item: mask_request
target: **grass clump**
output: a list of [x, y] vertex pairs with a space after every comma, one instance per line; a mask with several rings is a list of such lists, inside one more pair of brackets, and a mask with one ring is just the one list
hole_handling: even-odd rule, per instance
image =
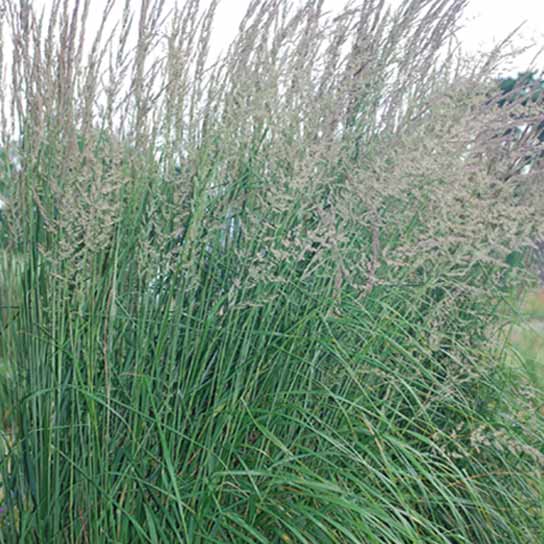
[[527, 142], [502, 144], [513, 109], [493, 107], [491, 76], [502, 51], [497, 50], [480, 65], [468, 64], [449, 46], [465, 1], [411, 0], [392, 12], [381, 2], [363, 2], [330, 19], [317, 1], [292, 10], [286, 2], [253, 1], [228, 52], [213, 64], [207, 57], [215, 4], [205, 11], [193, 0], [166, 18], [162, 1], [143, 1], [136, 20], [127, 5], [115, 30], [107, 31], [112, 1], [96, 38], [85, 34], [90, 2], [79, 2], [72, 12], [58, 1], [52, 19], [40, 18], [30, 6], [5, 3], [5, 24], [12, 36], [11, 91], [3, 95], [19, 134], [20, 169], [3, 174], [10, 204], [4, 217], [5, 251], [21, 265], [8, 279], [14, 309], [2, 315], [2, 359], [7, 367], [2, 398], [4, 457], [1, 464], [3, 497], [0, 542], [151, 542], [526, 543], [540, 539], [542, 442], [537, 399], [529, 385], [514, 379], [497, 344], [505, 293], [525, 287], [523, 271], [506, 265], [510, 254], [526, 251], [539, 232], [538, 162], [527, 176], [502, 176], [526, 150]]

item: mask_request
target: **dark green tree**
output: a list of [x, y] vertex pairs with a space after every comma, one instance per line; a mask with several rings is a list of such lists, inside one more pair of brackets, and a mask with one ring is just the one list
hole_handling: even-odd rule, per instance
[[[540, 143], [544, 142], [544, 79], [539, 76], [533, 71], [521, 72], [515, 77], [511, 77], [499, 78], [497, 82], [500, 92], [500, 97], [497, 104], [502, 108], [515, 105], [527, 108], [541, 107], [540, 112], [536, 114], [537, 120], [527, 124], [528, 117], [523, 110], [517, 109], [513, 110], [512, 114], [513, 118], [517, 118], [525, 125], [523, 129], [517, 129], [521, 132], [519, 135], [532, 140], [536, 143]], [[543, 156], [541, 151], [538, 156]], [[511, 129], [506, 132], [510, 133]]]
[[[531, 170], [544, 158], [544, 78], [532, 71], [518, 73], [517, 77], [510, 77], [502, 78], [497, 81], [500, 92], [498, 104], [501, 108], [512, 107], [511, 117], [520, 121], [520, 126], [507, 129], [503, 135], [518, 142], [523, 141], [524, 149], [531, 150], [535, 148], [534, 152], [526, 152], [521, 160], [515, 167], [510, 169], [509, 177], [522, 172], [528, 165]], [[537, 249], [535, 253], [536, 261], [541, 282], [544, 286], [544, 239], [536, 242]], [[523, 109], [527, 107], [527, 114]], [[522, 106], [516, 108], [512, 106]], [[530, 114], [529, 109], [533, 110]]]

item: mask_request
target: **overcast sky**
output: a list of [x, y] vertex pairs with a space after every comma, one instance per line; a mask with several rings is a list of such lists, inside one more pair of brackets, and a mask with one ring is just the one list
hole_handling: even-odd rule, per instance
[[[512, 69], [525, 69], [524, 65], [531, 62], [536, 52], [544, 47], [544, 0], [472, 0], [469, 4], [465, 16], [466, 27], [461, 34], [462, 41], [468, 50], [475, 51], [482, 47], [486, 49], [502, 39], [517, 27], [523, 23], [523, 27], [518, 34], [516, 44], [523, 45], [531, 43], [535, 46], [526, 54], [521, 57], [520, 64]], [[540, 71], [544, 68], [542, 60], [537, 67]]]

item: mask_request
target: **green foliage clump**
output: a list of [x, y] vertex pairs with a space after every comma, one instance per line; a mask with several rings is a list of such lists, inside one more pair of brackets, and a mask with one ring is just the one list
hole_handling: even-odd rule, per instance
[[[293, 11], [286, 2], [253, 1], [235, 40], [215, 64], [207, 60], [215, 2], [202, 18], [195, 0], [172, 15], [168, 32], [162, 30], [163, 3], [142, 2], [136, 47], [130, 49], [131, 17], [125, 10], [116, 32], [96, 38], [84, 63], [85, 24], [90, 4], [85, 2], [46, 27], [27, 4], [7, 12], [6, 22], [14, 33], [13, 84], [22, 91], [11, 98], [22, 135], [22, 170], [10, 178], [10, 205], [6, 218], [6, 255], [18, 257], [18, 269], [9, 275], [12, 310], [2, 315], [3, 414], [2, 507], [0, 542], [211, 542], [523, 544], [541, 539], [541, 486], [544, 446], [537, 393], [505, 364], [503, 306], [508, 293], [521, 291], [530, 281], [521, 267], [509, 267], [506, 259], [542, 234], [537, 218], [542, 210], [533, 175], [505, 183], [499, 172], [507, 149], [495, 139], [506, 112], [485, 102], [491, 63], [464, 72], [448, 41], [464, 0], [412, 0], [393, 13], [380, 2], [364, 2], [329, 20], [315, 1]], [[16, 36], [32, 23], [34, 50]]]

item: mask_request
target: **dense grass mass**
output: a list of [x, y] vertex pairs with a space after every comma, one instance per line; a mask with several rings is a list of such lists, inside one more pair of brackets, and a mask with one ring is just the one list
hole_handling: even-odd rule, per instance
[[4, 160], [0, 190], [10, 203], [2, 213], [0, 399], [2, 433], [0, 542], [75, 543], [214, 543], [525, 544], [543, 540], [541, 480], [544, 454], [540, 395], [525, 372], [513, 370], [507, 349], [505, 304], [531, 284], [522, 261], [530, 262], [532, 241], [542, 238], [542, 166], [535, 158], [529, 173], [511, 174], [533, 151], [530, 137], [514, 140], [507, 128], [534, 121], [534, 112], [513, 102], [499, 109], [492, 77], [504, 56], [502, 46], [475, 65], [452, 46], [464, 0], [409, 0], [392, 12], [381, 1], [367, 0], [330, 19], [316, 0], [291, 9], [285, 1], [254, 0], [228, 53], [213, 62], [207, 57], [215, 4], [205, 11], [193, 0], [168, 15], [161, 1], [145, 0], [134, 19], [127, 4], [116, 27], [110, 29], [112, 1], [96, 37], [85, 32], [91, 3], [82, 0], [73, 10], [56, 0], [52, 18], [40, 18], [27, 3], [4, 2], [4, 37], [11, 53], [2, 58], [3, 143], [17, 149], [19, 164]]

